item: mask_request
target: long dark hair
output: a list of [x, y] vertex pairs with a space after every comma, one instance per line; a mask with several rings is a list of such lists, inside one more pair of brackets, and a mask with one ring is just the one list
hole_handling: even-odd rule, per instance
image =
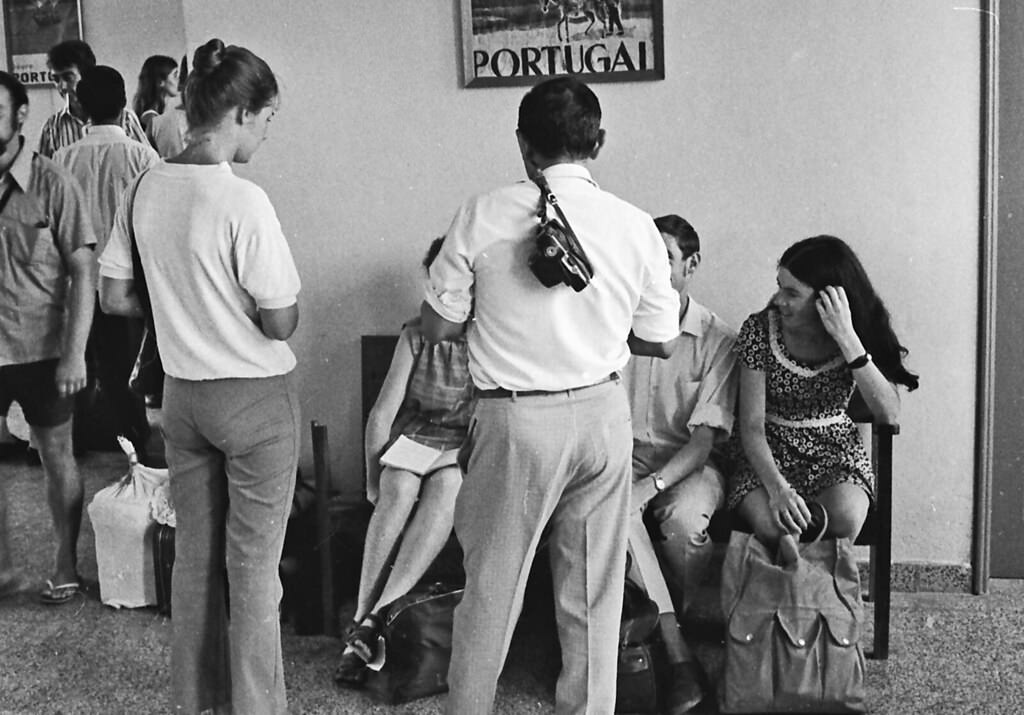
[[165, 108], [165, 99], [159, 87], [178, 66], [178, 62], [169, 56], [155, 55], [146, 58], [139, 74], [137, 91], [133, 99], [133, 108], [136, 115], [141, 116], [146, 111], [151, 109], [162, 114]]
[[787, 269], [796, 279], [810, 286], [817, 292], [828, 286], [843, 287], [849, 300], [854, 329], [884, 376], [891, 382], [903, 385], [912, 390], [918, 387], [918, 376], [905, 368], [902, 361], [909, 351], [900, 344], [891, 326], [890, 314], [873, 287], [858, 257], [845, 242], [835, 236], [819, 235], [799, 241], [788, 248], [779, 261], [779, 267]]

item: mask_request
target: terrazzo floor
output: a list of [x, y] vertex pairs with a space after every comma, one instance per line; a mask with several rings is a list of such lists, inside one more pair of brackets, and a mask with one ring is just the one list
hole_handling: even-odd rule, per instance
[[[168, 712], [170, 689], [168, 677], [171, 622], [151, 608], [115, 610], [99, 602], [93, 532], [86, 515], [79, 547], [80, 570], [88, 586], [86, 596], [60, 607], [37, 605], [32, 592], [0, 600], [0, 713], [35, 714], [138, 714]], [[1008, 714], [1024, 712], [1024, 587], [1020, 583], [994, 581], [989, 595], [897, 593], [893, 596], [891, 653], [888, 662], [868, 661], [867, 675], [869, 712], [895, 714]], [[295, 636], [286, 623], [282, 640], [291, 713], [377, 713], [430, 714], [443, 712], [443, 695], [391, 707], [376, 704], [364, 693], [338, 690], [330, 678], [339, 642], [324, 636]], [[553, 712], [553, 689], [560, 656], [550, 634], [550, 617], [535, 606], [520, 624], [498, 692], [495, 712], [512, 715]], [[28, 467], [19, 460], [0, 462], [0, 485], [10, 505], [9, 524], [15, 561], [25, 572], [40, 581], [47, 576], [53, 547], [40, 467]], [[703, 606], [684, 625], [702, 663], [714, 679], [722, 666], [723, 629], [714, 586], [707, 586]], [[121, 476], [127, 467], [122, 455], [93, 452], [80, 460], [88, 501], [97, 490]], [[697, 712], [718, 712], [710, 699]], [[870, 644], [870, 616], [865, 644]]]

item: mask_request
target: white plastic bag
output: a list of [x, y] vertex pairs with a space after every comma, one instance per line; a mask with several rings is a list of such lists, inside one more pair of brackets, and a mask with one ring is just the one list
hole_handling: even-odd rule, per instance
[[96, 493], [88, 508], [95, 535], [96, 554], [102, 602], [113, 607], [139, 607], [157, 604], [152, 547], [154, 512], [161, 513], [161, 522], [173, 524], [174, 516], [169, 497], [167, 470], [151, 468], [138, 463], [134, 448], [128, 440], [119, 437], [122, 448], [129, 457], [129, 470], [124, 478]]

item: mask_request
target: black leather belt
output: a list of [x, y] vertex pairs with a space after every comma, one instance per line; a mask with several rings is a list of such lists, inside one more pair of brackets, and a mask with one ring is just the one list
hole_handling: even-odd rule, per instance
[[518, 391], [499, 388], [488, 390], [476, 390], [476, 397], [481, 398], [514, 398], [549, 395], [557, 395], [564, 394], [568, 395], [613, 381], [617, 381], [621, 378], [617, 372], [612, 372], [610, 375], [594, 383], [588, 385], [560, 390], [549, 391], [543, 390], [530, 390]]

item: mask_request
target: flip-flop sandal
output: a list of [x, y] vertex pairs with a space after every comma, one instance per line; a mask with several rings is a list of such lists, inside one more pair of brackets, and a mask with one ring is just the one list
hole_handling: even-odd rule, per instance
[[41, 603], [49, 605], [59, 605], [67, 603], [82, 593], [80, 584], [78, 581], [55, 585], [50, 580], [46, 580], [46, 586], [40, 593], [38, 598]]

